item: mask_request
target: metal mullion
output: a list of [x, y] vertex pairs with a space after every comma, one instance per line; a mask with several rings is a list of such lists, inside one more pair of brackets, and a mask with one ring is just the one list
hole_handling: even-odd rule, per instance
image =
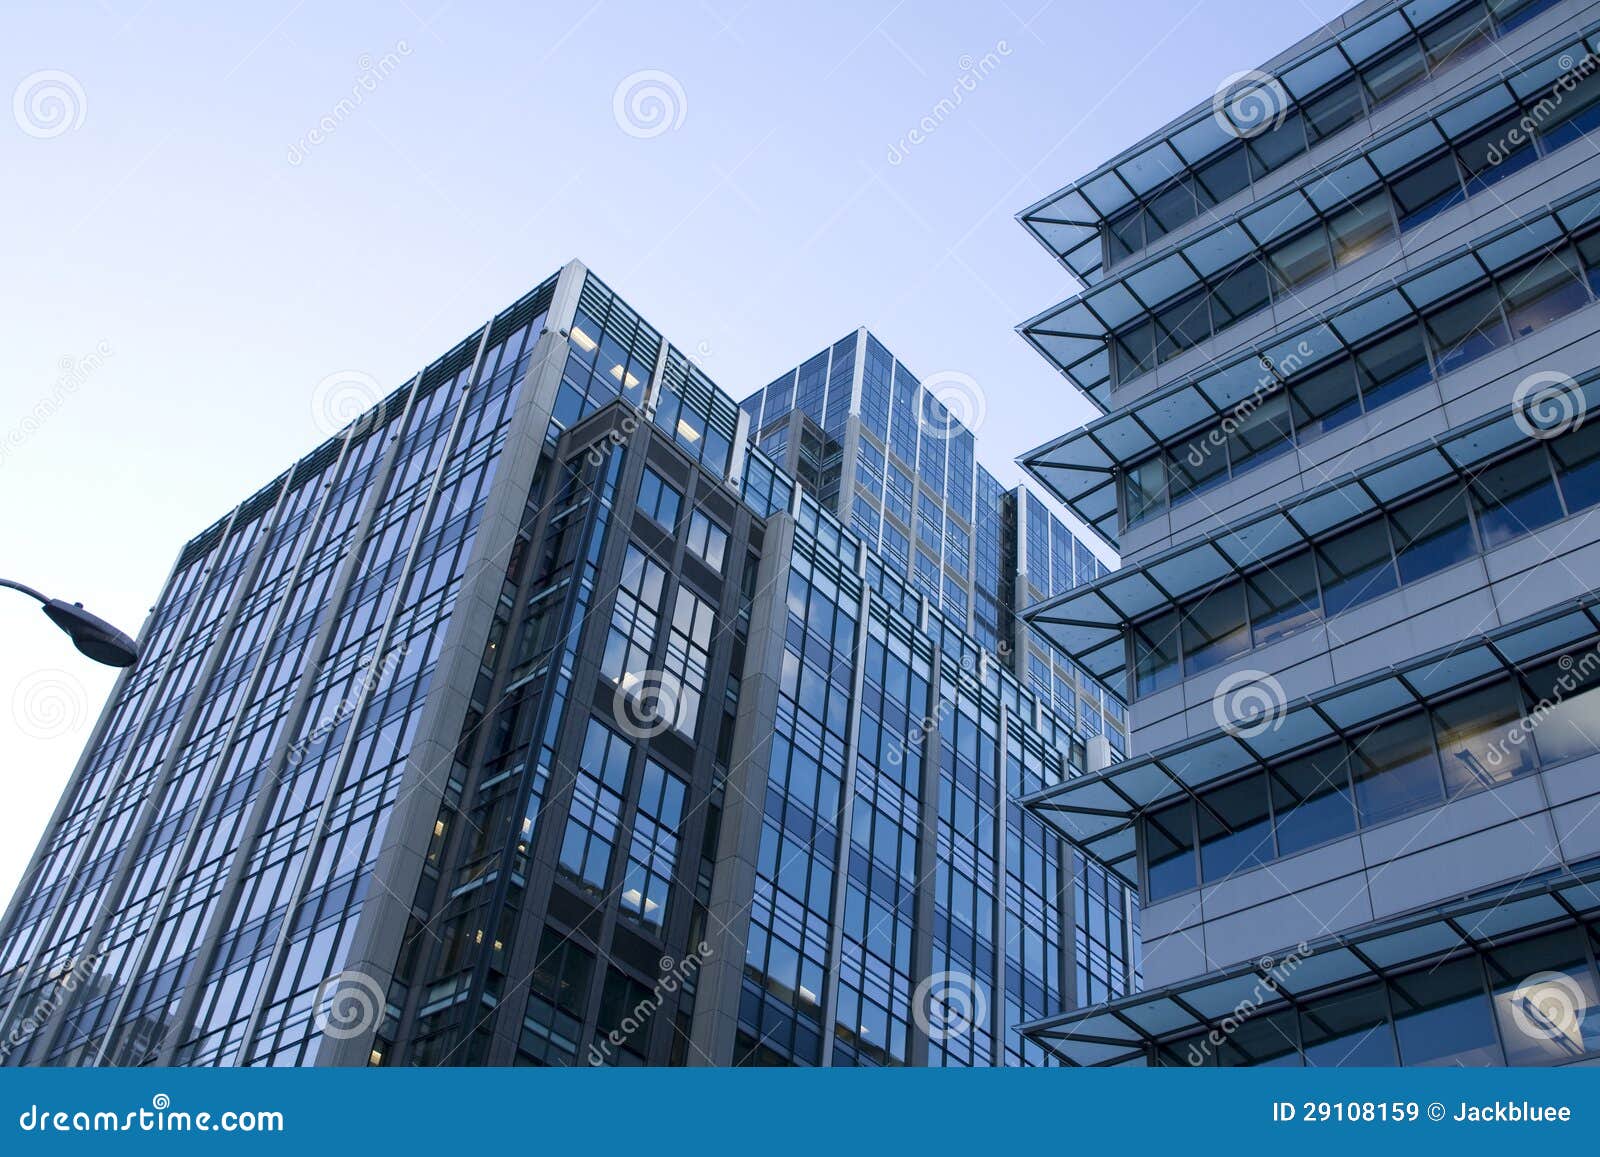
[[[311, 874], [317, 860], [316, 849], [323, 845], [329, 833], [324, 830], [341, 794], [341, 786], [353, 759], [375, 681], [363, 681], [350, 714], [350, 725], [331, 773], [322, 807], [308, 834], [310, 839], [298, 878], [289, 893], [280, 931], [267, 965], [256, 1006], [247, 1023], [238, 1048], [239, 1061], [248, 1064], [267, 1007], [272, 1001], [273, 981], [281, 969], [294, 927], [295, 915], [311, 883]], [[461, 437], [466, 410], [474, 392], [493, 321], [492, 317], [483, 327], [466, 386], [461, 393], [426, 495], [417, 510], [416, 526], [394, 586], [393, 600], [374, 645], [373, 655], [382, 655], [388, 646], [400, 612], [407, 584], [413, 574], [421, 544], [439, 497], [440, 486]]]
[[[301, 525], [294, 559], [282, 580], [282, 588], [276, 600], [270, 623], [261, 636], [260, 653], [247, 678], [238, 709], [215, 752], [212, 781], [201, 798], [208, 803], [222, 786], [222, 777], [272, 653], [271, 643], [282, 627], [305, 563], [310, 554], [314, 528], [321, 523], [333, 485], [331, 481], [323, 487], [312, 516]], [[123, 1017], [135, 983], [148, 967], [155, 944], [157, 927], [165, 920], [172, 894], [182, 877], [198, 833], [204, 827], [203, 808], [186, 835], [176, 869], [165, 887], [156, 907], [155, 921], [140, 954], [140, 962], [133, 973], [94, 1062], [97, 1067], [104, 1061], [105, 1050]], [[327, 478], [336, 480], [352, 444], [346, 439], [328, 469]], [[286, 481], [284, 499], [288, 497], [292, 477]]]
[[[147, 733], [178, 667], [174, 659], [190, 639], [211, 588], [222, 552], [226, 549], [242, 504], [231, 511], [213, 549], [217, 554], [208, 562], [196, 561], [202, 570], [186, 596], [191, 603], [179, 613], [163, 665], [148, 689], [138, 720], [127, 729], [130, 738], [123, 755], [117, 761], [117, 770], [107, 777], [108, 786], [94, 810], [94, 819], [87, 823], [75, 840], [71, 866], [63, 870], [61, 892], [48, 918], [48, 931], [42, 936], [19, 976], [10, 1004], [0, 1011], [0, 1031], [9, 1025], [42, 956], [48, 954], [59, 932], [59, 924], [71, 892], [71, 883], [82, 870], [99, 833], [104, 831], [104, 816], [142, 756]], [[126, 842], [112, 857], [117, 864], [131, 858], [138, 850]], [[36, 921], [33, 927], [43, 929], [46, 925]], [[50, 837], [60, 838], [60, 827]], [[137, 673], [138, 666], [127, 670]]]

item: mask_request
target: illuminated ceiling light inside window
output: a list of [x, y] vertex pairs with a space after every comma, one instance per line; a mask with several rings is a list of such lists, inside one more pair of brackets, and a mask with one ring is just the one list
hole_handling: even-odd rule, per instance
[[695, 429], [684, 420], [680, 418], [677, 423], [677, 431], [678, 435], [692, 442], [698, 441], [700, 437], [700, 432]]
[[642, 896], [637, 888], [631, 888], [626, 890], [622, 893], [621, 897], [625, 904], [636, 909], [639, 907]]
[[616, 380], [623, 383], [626, 389], [633, 389], [640, 383], [635, 375], [625, 372], [622, 364], [613, 366], [610, 372], [612, 377]]
[[597, 342], [575, 324], [569, 331], [572, 340], [578, 344], [580, 348], [587, 352], [593, 351], [597, 346]]
[[434, 835], [437, 837], [443, 835], [445, 828], [445, 822], [441, 819], [436, 821], [434, 829]]

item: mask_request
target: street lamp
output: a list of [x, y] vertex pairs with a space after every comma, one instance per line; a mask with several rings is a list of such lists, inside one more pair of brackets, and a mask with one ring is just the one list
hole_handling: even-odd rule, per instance
[[47, 617], [69, 636], [78, 650], [92, 660], [109, 666], [121, 668], [133, 665], [140, 657], [135, 641], [102, 619], [83, 609], [82, 605], [49, 598], [24, 584], [0, 578], [0, 586], [20, 591], [38, 601]]

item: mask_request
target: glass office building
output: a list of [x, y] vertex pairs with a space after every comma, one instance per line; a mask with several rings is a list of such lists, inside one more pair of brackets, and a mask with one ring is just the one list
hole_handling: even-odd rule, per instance
[[1017, 1027], [1136, 987], [1136, 907], [1118, 877], [1076, 855], [1020, 800], [1083, 772], [1086, 736], [1002, 659], [997, 639], [929, 595], [752, 441], [749, 414], [582, 265], [572, 262], [184, 547], [140, 638], [145, 658], [119, 680], [0, 929], [0, 1052], [8, 1064], [137, 1065], [723, 1064], [1048, 1064], [1050, 1058]]
[[1026, 486], [1005, 487], [977, 460], [975, 435], [960, 415], [983, 407], [979, 385], [963, 374], [936, 374], [931, 391], [869, 331], [860, 329], [800, 364], [742, 402], [757, 444], [876, 552], [947, 616], [997, 655], [1072, 727], [1085, 737], [1105, 736], [1112, 759], [1127, 753], [1123, 706], [1044, 637], [1027, 629], [1014, 611], [1107, 575], [1108, 567]]
[[1518, 1065], [1592, 1061], [1600, 1052], [1596, 948], [1600, 943], [1600, 622], [1596, 584], [1600, 377], [1600, 5], [1551, 0], [1366, 2], [1123, 154], [1021, 214], [1025, 226], [1085, 285], [1082, 292], [1024, 324], [1025, 336], [1106, 412], [1026, 456], [1032, 474], [1123, 551], [1123, 569], [1035, 606], [1032, 623], [1128, 701], [1134, 758], [1031, 794], [1025, 804], [1143, 896], [1144, 993], [1034, 1021], [1025, 1032], [1069, 1064]]

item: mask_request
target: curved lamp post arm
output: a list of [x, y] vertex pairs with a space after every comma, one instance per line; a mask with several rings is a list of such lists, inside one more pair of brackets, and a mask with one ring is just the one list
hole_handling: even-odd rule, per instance
[[0, 577], [0, 586], [16, 590], [38, 601], [47, 617], [69, 636], [79, 651], [97, 662], [114, 667], [129, 667], [139, 659], [138, 647], [133, 639], [104, 620], [85, 610], [81, 604], [50, 598], [24, 584]]

